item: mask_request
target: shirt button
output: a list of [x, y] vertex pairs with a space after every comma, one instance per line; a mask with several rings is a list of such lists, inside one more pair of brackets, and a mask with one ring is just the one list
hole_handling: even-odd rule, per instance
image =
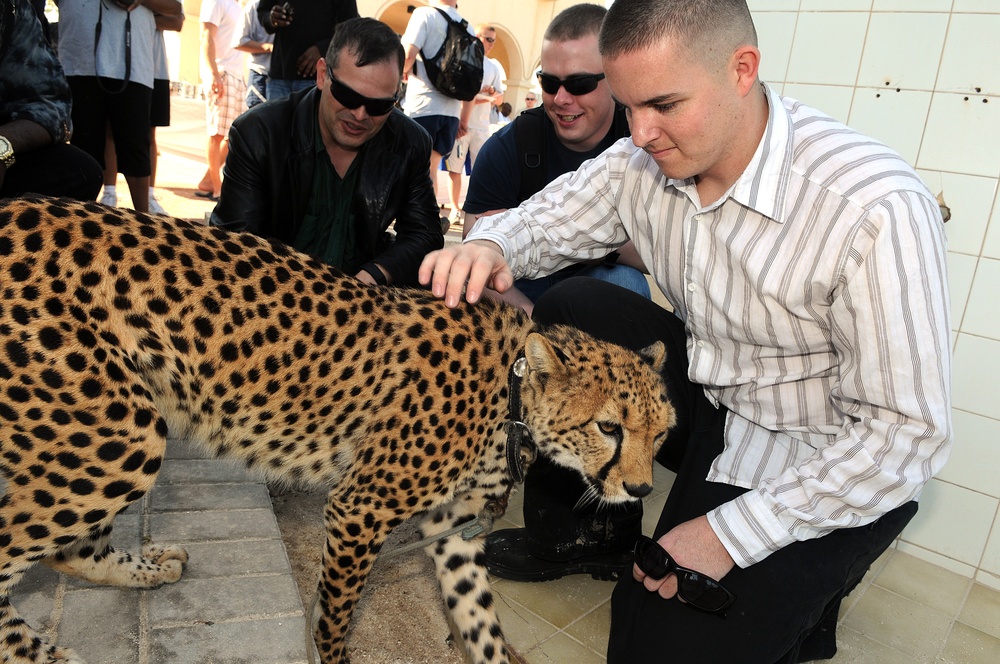
[[694, 292], [697, 288], [696, 284], [694, 283], [689, 283], [687, 286], [687, 290], [691, 292]]
[[699, 340], [698, 339], [697, 344], [699, 348], [703, 348], [705, 345], [705, 344], [704, 340]]

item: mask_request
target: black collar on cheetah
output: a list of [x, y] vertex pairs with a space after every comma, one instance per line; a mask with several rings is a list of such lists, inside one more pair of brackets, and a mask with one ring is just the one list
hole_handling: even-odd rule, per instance
[[509, 374], [509, 405], [508, 420], [505, 424], [507, 435], [506, 455], [509, 474], [514, 483], [523, 483], [525, 474], [525, 460], [521, 453], [524, 446], [532, 455], [534, 451], [534, 444], [529, 429], [522, 419], [521, 388], [521, 382], [527, 371], [527, 360], [522, 352], [510, 367]]

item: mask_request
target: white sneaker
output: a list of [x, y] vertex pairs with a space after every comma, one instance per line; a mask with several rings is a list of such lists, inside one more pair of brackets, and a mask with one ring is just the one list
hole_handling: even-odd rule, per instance
[[115, 207], [117, 204], [117, 199], [116, 192], [112, 192], [104, 191], [99, 201], [103, 205], [111, 207]]
[[165, 210], [159, 203], [155, 196], [151, 195], [150, 194], [148, 202], [148, 212], [152, 214], [162, 215], [166, 215], [168, 214]]
[[449, 216], [449, 221], [454, 224], [461, 224], [464, 218], [464, 212], [459, 209], [453, 209]]

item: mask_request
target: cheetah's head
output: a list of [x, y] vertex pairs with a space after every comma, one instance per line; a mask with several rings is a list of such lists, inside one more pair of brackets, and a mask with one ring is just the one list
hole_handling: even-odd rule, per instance
[[540, 453], [561, 465], [577, 470], [591, 486], [591, 498], [614, 503], [642, 498], [652, 490], [652, 460], [675, 420], [675, 414], [659, 371], [665, 358], [665, 348], [659, 341], [637, 353], [613, 344], [599, 341], [575, 329], [563, 326], [554, 326], [528, 336], [524, 351], [526, 366], [521, 386], [524, 420]]

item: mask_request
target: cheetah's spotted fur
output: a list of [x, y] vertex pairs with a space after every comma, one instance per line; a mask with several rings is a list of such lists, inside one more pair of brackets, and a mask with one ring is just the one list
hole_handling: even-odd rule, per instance
[[[424, 514], [423, 532], [431, 535], [474, 517], [488, 501], [504, 499], [511, 482], [505, 457], [509, 367], [522, 352], [529, 366], [521, 388], [525, 422], [540, 453], [577, 470], [589, 480], [596, 498], [612, 503], [639, 498], [651, 489], [653, 454], [674, 418], [656, 367], [664, 351], [659, 343], [639, 355], [562, 326], [538, 331], [520, 310], [488, 302], [449, 309], [423, 291], [366, 286], [282, 245], [185, 222], [63, 200], [37, 199], [0, 202], [0, 470], [8, 481], [0, 501], [0, 660], [9, 664], [80, 662], [70, 650], [49, 643], [21, 619], [9, 599], [13, 586], [36, 560], [94, 582], [146, 588], [179, 580], [187, 554], [178, 546], [149, 546], [139, 555], [115, 551], [108, 542], [114, 516], [152, 487], [163, 456], [168, 430], [262, 472], [268, 478], [332, 486], [325, 511], [326, 532], [316, 643], [325, 662], [347, 662], [345, 634], [368, 571], [391, 529], [412, 515]], [[482, 543], [451, 536], [430, 547], [447, 605], [474, 663], [508, 662], [482, 559]]]

